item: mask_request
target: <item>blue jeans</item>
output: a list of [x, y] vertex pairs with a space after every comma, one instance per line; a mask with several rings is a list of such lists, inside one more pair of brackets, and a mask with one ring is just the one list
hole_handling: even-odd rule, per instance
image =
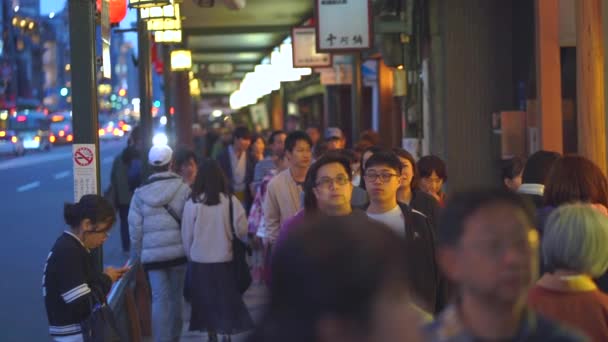
[[151, 290], [152, 292], [152, 329], [155, 342], [178, 342], [181, 334], [183, 321], [182, 318], [182, 312], [183, 294], [186, 265], [182, 265], [164, 269], [154, 270], [148, 271]]

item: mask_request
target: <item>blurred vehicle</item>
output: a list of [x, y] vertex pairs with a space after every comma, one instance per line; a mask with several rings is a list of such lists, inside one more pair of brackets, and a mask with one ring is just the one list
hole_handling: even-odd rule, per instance
[[25, 150], [34, 150], [49, 151], [52, 147], [52, 143], [55, 139], [54, 135], [51, 134], [50, 127], [51, 121], [44, 112], [33, 110], [23, 110], [25, 111], [20, 111], [10, 117], [8, 126], [9, 130], [13, 131], [22, 143]]
[[51, 131], [54, 138], [51, 138], [52, 142], [56, 145], [68, 144], [72, 143], [74, 138], [73, 133], [72, 126], [71, 122], [67, 122], [63, 123], [51, 123]]
[[70, 112], [59, 112], [51, 115], [51, 121], [50, 128], [52, 136], [50, 139], [53, 144], [57, 145], [64, 144], [68, 144], [72, 143], [74, 138], [73, 133], [71, 114]]
[[2, 130], [4, 131], [0, 131], [0, 154], [12, 154], [16, 156], [20, 156], [25, 153], [25, 149], [22, 141], [19, 139], [14, 131], [6, 131]]
[[118, 139], [122, 138], [125, 134], [125, 132], [119, 125], [114, 123], [114, 121], [104, 121], [99, 123], [99, 139], [102, 140]]

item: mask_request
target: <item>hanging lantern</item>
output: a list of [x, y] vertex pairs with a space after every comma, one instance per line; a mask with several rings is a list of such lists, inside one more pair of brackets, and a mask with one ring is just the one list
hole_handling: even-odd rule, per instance
[[[113, 25], [118, 25], [125, 17], [127, 13], [127, 0], [109, 0], [109, 11], [110, 23]], [[96, 0], [97, 7], [97, 11], [101, 13], [102, 0]]]
[[144, 8], [140, 9], [140, 18], [143, 20], [172, 19], [176, 19], [176, 16], [179, 11], [179, 5], [175, 4], [170, 4], [165, 6]]
[[158, 31], [154, 33], [155, 41], [158, 43], [168, 44], [169, 43], [181, 43], [182, 41], [182, 30], [167, 30], [163, 31]]
[[173, 71], [189, 71], [192, 67], [192, 55], [190, 50], [173, 50], [170, 55], [171, 69]]
[[171, 0], [130, 0], [129, 3], [129, 7], [132, 8], [137, 8], [137, 9], [153, 7], [160, 7], [171, 4]]
[[174, 18], [170, 19], [150, 19], [146, 21], [148, 31], [153, 32], [157, 31], [176, 30], [181, 30], [181, 22], [180, 7], [177, 3], [173, 5]]

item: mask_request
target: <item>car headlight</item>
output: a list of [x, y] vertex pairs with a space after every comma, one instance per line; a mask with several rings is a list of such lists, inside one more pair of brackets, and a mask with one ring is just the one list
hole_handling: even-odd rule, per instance
[[164, 133], [156, 133], [154, 136], [152, 141], [153, 145], [158, 146], [167, 145], [168, 143], [168, 138], [166, 134]]

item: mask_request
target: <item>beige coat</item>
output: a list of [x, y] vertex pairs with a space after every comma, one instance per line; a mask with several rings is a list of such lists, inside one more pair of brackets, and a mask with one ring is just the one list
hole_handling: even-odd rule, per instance
[[282, 223], [296, 214], [302, 208], [301, 197], [302, 188], [296, 183], [292, 177], [289, 169], [286, 169], [275, 176], [268, 185], [267, 190], [266, 197], [264, 201], [263, 208], [265, 225], [256, 234], [272, 244], [277, 239], [279, 232]]

